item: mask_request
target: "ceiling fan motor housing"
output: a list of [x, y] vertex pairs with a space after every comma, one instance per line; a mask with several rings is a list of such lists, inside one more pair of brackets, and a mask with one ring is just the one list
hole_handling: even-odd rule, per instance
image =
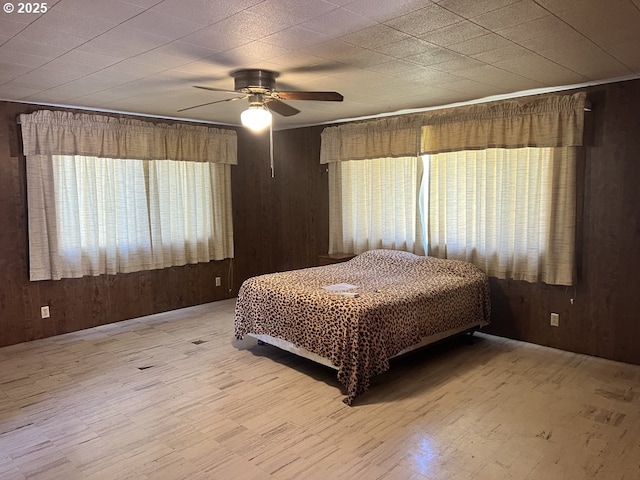
[[246, 69], [233, 72], [230, 74], [234, 79], [235, 91], [241, 91], [247, 93], [267, 93], [273, 91], [275, 88], [275, 80], [278, 74], [275, 72], [269, 70], [253, 69]]

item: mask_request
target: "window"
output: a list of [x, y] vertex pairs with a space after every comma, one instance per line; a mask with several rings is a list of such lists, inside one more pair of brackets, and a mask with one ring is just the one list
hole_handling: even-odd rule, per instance
[[[231, 244], [230, 226], [223, 220], [228, 209], [230, 186], [230, 165], [212, 163], [162, 160], [147, 161], [128, 159], [114, 159], [66, 155], [55, 155], [51, 157], [32, 157], [28, 159], [29, 211], [29, 235], [32, 242], [49, 245], [50, 255], [44, 255], [37, 249], [31, 249], [32, 270], [51, 270], [51, 278], [67, 278], [91, 275], [123, 273], [223, 259], [228, 256]], [[43, 218], [39, 213], [48, 211], [56, 217]], [[36, 208], [45, 202], [44, 209]], [[46, 192], [42, 197], [36, 192]]]
[[370, 249], [381, 248], [404, 250], [423, 255], [423, 250], [418, 201], [422, 171], [422, 161], [417, 157], [402, 157], [349, 161], [329, 164], [330, 192], [330, 241], [329, 252], [361, 253]]
[[235, 131], [184, 124], [155, 124], [128, 118], [55, 111], [38, 111], [21, 117], [24, 153], [26, 157], [30, 276], [31, 280], [70, 278], [92, 275], [124, 273], [233, 258], [233, 238], [231, 200], [231, 166], [238, 162]]
[[515, 149], [491, 149], [445, 153], [425, 156], [424, 193], [422, 207], [426, 231], [425, 248], [429, 255], [466, 261], [476, 264], [493, 277], [571, 285], [573, 268], [575, 211], [575, 159], [569, 148], [519, 148]]
[[388, 248], [471, 262], [482, 268], [487, 274], [497, 277], [558, 284], [571, 284], [574, 249], [575, 191], [575, 159], [570, 148], [543, 148], [491, 149], [423, 155], [424, 169], [419, 159], [410, 157], [351, 161], [330, 164], [330, 252], [360, 253], [373, 248]]
[[[148, 199], [143, 162], [139, 160], [104, 159], [80, 156], [53, 156], [51, 160], [53, 169], [53, 196], [59, 258], [58, 264], [65, 277], [81, 276], [85, 270], [90, 274], [128, 272], [152, 267], [152, 261], [145, 258], [145, 253], [150, 253], [152, 245], [149, 228]], [[32, 162], [28, 174], [32, 184], [44, 177], [34, 175]], [[29, 231], [31, 237], [46, 233], [33, 228]], [[47, 189], [48, 185], [40, 184], [36, 188]]]
[[[491, 276], [569, 286], [573, 283], [575, 256], [576, 155], [582, 143], [586, 97], [585, 91], [569, 95], [546, 95], [470, 105], [328, 127], [323, 130], [320, 163], [329, 165], [330, 217], [330, 252], [358, 253], [367, 248], [398, 248], [419, 253], [418, 240], [424, 240], [424, 249], [428, 254], [444, 258], [456, 258], [476, 263]], [[412, 185], [414, 177], [420, 179], [420, 165], [406, 170], [395, 178], [366, 184], [368, 189], [377, 193], [365, 201], [354, 193], [364, 190], [358, 182], [370, 182], [372, 166], [382, 158], [391, 162], [401, 162], [418, 154], [425, 155], [422, 188], [417, 196], [413, 187], [395, 190], [388, 182], [398, 181]], [[394, 227], [398, 225], [413, 225], [420, 218], [423, 223], [414, 230]], [[369, 223], [383, 223], [382, 229], [370, 229]], [[387, 224], [393, 225], [394, 237], [386, 233]], [[414, 201], [420, 208], [407, 208]], [[355, 170], [350, 163], [362, 165]], [[352, 176], [363, 177], [354, 182]]]

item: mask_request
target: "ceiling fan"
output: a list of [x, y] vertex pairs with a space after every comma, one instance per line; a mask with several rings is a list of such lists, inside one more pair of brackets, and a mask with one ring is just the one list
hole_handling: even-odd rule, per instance
[[343, 101], [343, 96], [337, 92], [321, 91], [285, 91], [277, 90], [275, 81], [280, 73], [269, 70], [261, 69], [242, 69], [231, 72], [230, 76], [234, 78], [234, 90], [230, 90], [201, 86], [194, 87], [201, 89], [242, 95], [226, 99], [208, 102], [178, 110], [180, 112], [209, 105], [249, 98], [249, 108], [241, 113], [241, 120], [244, 125], [255, 131], [263, 130], [271, 124], [271, 111], [283, 116], [290, 116], [298, 114], [299, 110], [283, 102], [283, 100]]

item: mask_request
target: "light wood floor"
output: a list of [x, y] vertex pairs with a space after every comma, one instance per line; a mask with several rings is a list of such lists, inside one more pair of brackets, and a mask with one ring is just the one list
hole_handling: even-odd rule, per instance
[[0, 478], [5, 479], [321, 479], [583, 479], [640, 479], [640, 367], [569, 353], [481, 334], [472, 346], [458, 341], [394, 361], [392, 370], [376, 378], [372, 389], [349, 408], [341, 402], [344, 396], [332, 370], [250, 340], [233, 340], [233, 299], [0, 349]]

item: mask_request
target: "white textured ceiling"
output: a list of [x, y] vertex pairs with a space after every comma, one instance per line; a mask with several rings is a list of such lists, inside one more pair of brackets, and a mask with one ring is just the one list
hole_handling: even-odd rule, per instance
[[232, 90], [231, 71], [241, 68], [262, 68], [281, 72], [276, 85], [282, 90], [325, 90], [342, 92], [345, 102], [288, 101], [302, 113], [291, 117], [274, 116], [274, 128], [287, 128], [417, 108], [437, 106], [522, 91], [640, 76], [640, 0], [157, 0], [48, 0], [45, 14], [17, 13], [18, 2], [10, 1], [17, 11], [0, 13], [0, 99], [118, 111], [236, 125], [247, 100], [221, 103], [177, 113], [180, 108], [230, 97], [227, 93], [194, 89], [193, 84]]

